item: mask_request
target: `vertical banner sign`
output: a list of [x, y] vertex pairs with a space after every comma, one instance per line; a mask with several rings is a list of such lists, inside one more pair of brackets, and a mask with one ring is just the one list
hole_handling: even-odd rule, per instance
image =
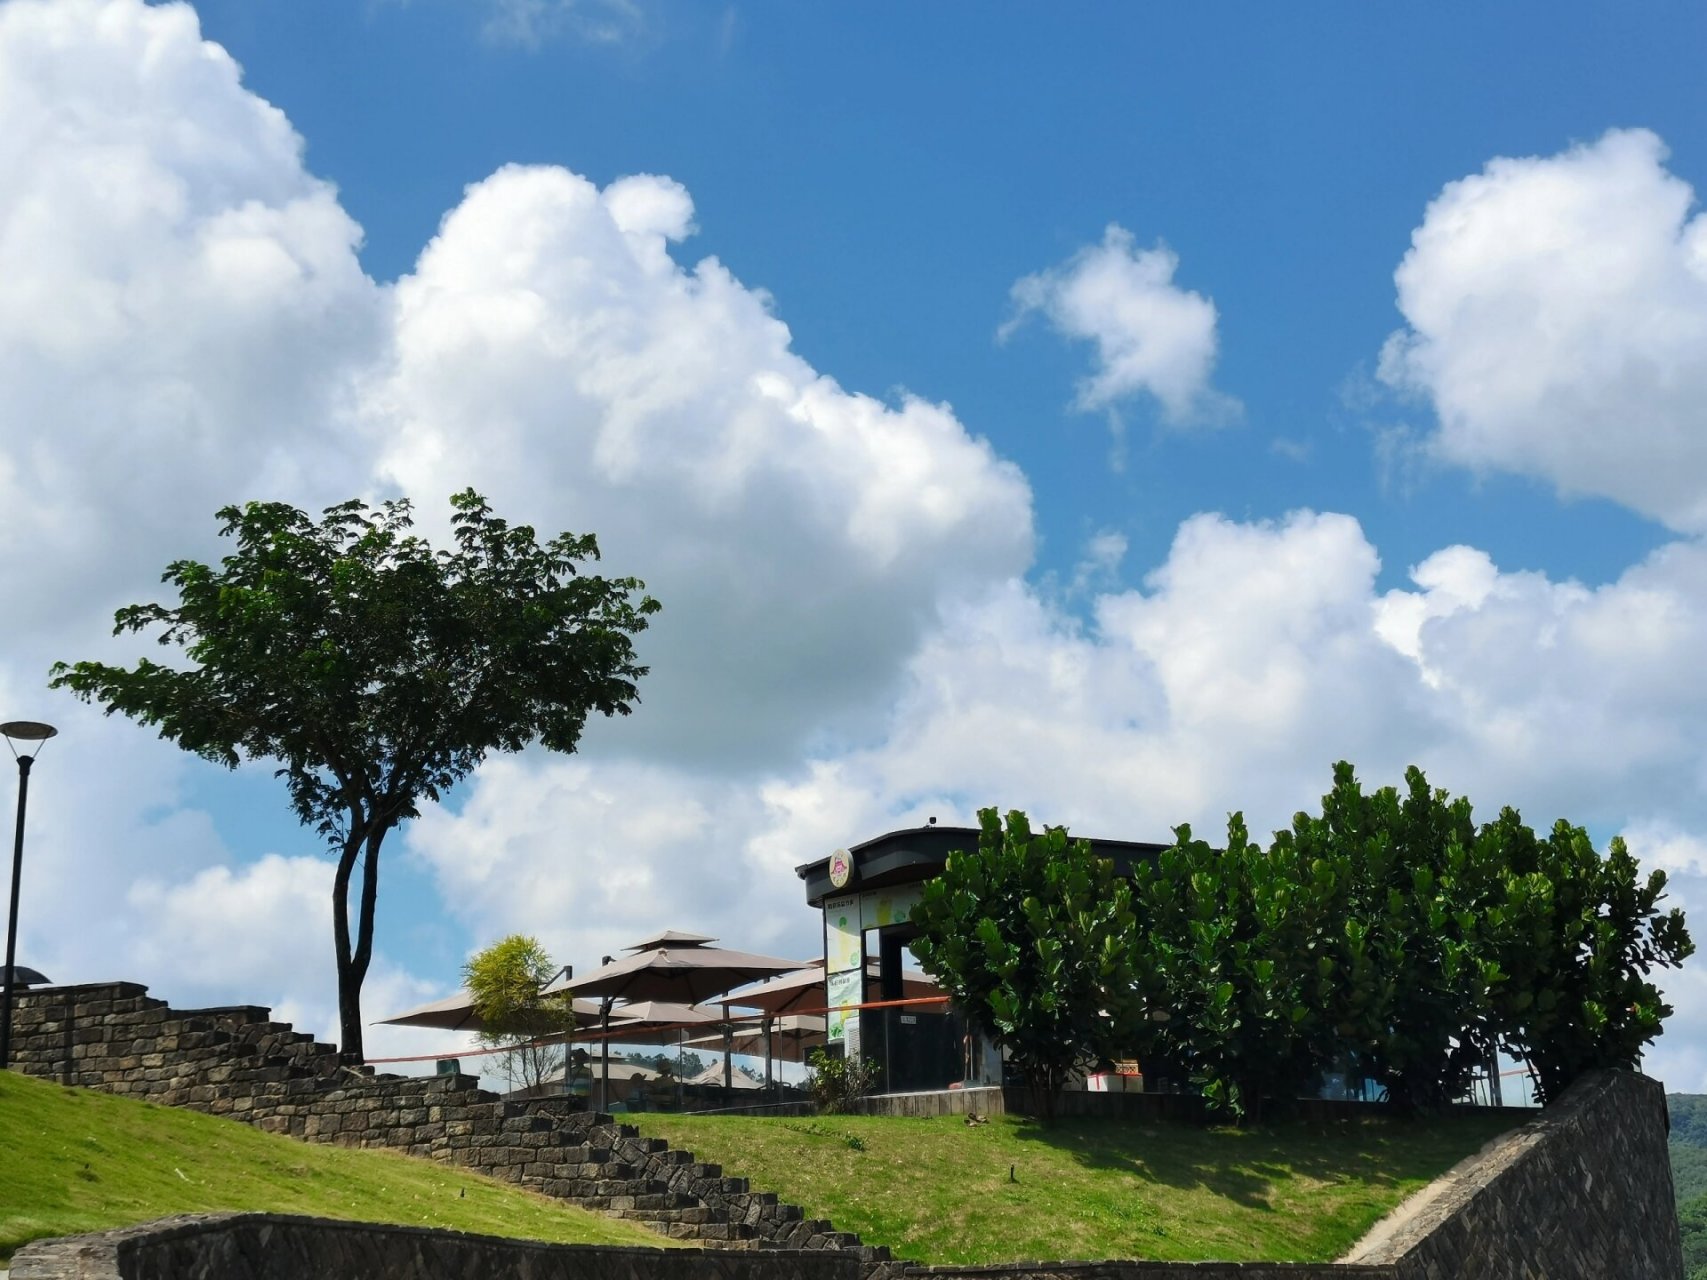
[[859, 895], [823, 899], [825, 939], [826, 972], [830, 974], [862, 969], [864, 957], [864, 947]]
[[850, 1056], [857, 1052], [858, 1040], [858, 1011], [853, 1009], [841, 1009], [836, 1006], [859, 1004], [862, 998], [862, 971], [857, 968], [853, 970], [827, 975], [827, 1003], [830, 1007], [827, 1023], [827, 1040], [831, 1043], [844, 1043]]

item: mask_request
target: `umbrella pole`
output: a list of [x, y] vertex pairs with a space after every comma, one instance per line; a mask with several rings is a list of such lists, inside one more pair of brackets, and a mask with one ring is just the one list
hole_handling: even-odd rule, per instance
[[612, 1000], [609, 996], [602, 1001], [601, 1014], [601, 1076], [600, 1095], [598, 1111], [602, 1113], [608, 1111], [609, 1061], [609, 1039], [610, 1013]]
[[724, 1046], [724, 1092], [723, 1103], [726, 1108], [732, 1105], [732, 1048], [733, 1032], [730, 1020], [729, 1006], [726, 1002], [723, 1006], [724, 1022], [723, 1026]]
[[[766, 1064], [765, 1089], [767, 1097], [771, 1096], [773, 1089], [772, 1030], [773, 1018], [767, 1012], [763, 1024], [764, 1044]], [[772, 1101], [777, 1100], [772, 1096]]]
[[685, 1062], [685, 1027], [678, 1028], [678, 1052], [676, 1078], [676, 1111], [681, 1112], [684, 1108], [684, 1083], [683, 1079]]

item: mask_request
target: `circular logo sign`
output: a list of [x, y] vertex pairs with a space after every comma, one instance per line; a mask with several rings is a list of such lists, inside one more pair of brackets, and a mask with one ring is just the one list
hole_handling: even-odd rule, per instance
[[829, 876], [832, 886], [838, 890], [846, 887], [852, 877], [853, 866], [851, 857], [846, 849], [838, 849], [829, 858]]

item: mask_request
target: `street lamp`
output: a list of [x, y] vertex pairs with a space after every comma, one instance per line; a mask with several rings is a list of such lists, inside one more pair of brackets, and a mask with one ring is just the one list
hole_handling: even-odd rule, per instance
[[0, 1071], [9, 1067], [13, 998], [16, 982], [15, 956], [23, 842], [29, 777], [34, 758], [31, 754], [18, 755], [17, 743], [26, 745], [44, 742], [57, 734], [57, 729], [48, 724], [30, 721], [14, 721], [0, 724], [0, 735], [4, 736], [18, 763], [19, 784], [14, 849], [11, 876], [5, 966], [0, 975], [4, 977], [4, 987], [0, 989]]

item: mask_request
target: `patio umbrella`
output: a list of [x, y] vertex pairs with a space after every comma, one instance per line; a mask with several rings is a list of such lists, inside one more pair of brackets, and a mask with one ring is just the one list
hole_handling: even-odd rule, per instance
[[667, 1000], [691, 1005], [718, 996], [744, 983], [798, 969], [802, 962], [712, 946], [713, 938], [667, 932], [627, 949], [633, 953], [605, 964], [589, 973], [566, 980], [563, 985], [580, 996], [606, 996], [631, 1000]]
[[[827, 1003], [823, 960], [818, 960], [792, 972], [736, 989], [721, 997], [721, 1002], [737, 1007], [757, 1009], [774, 1014], [823, 1009]], [[941, 987], [919, 970], [903, 970], [902, 998], [932, 997], [945, 994]], [[867, 975], [873, 979], [879, 974], [875, 962], [867, 962]]]
[[[452, 995], [378, 1021], [382, 1024], [478, 1032], [484, 1030], [484, 1024], [474, 1009], [472, 995], [465, 989]], [[597, 1022], [601, 1006], [597, 1001], [581, 999], [572, 1001], [572, 1007], [577, 1023]], [[542, 988], [542, 994], [552, 994], [552, 987]]]
[[[662, 1000], [693, 1005], [759, 978], [778, 975], [803, 967], [801, 962], [712, 946], [714, 938], [667, 930], [630, 947], [630, 955], [607, 962], [591, 972], [566, 981], [564, 986], [581, 996], [600, 996], [631, 1001]], [[725, 1058], [725, 1081], [731, 1083], [728, 1054]], [[608, 1083], [608, 1053], [605, 1079]]]
[[[9, 972], [15, 977], [17, 988], [21, 990], [36, 986], [50, 985], [50, 980], [40, 972], [25, 965], [14, 965]], [[4, 965], [0, 965], [0, 988], [7, 986], [8, 971]]]
[[611, 1038], [621, 1040], [643, 1040], [647, 1034], [654, 1034], [663, 1029], [680, 1029], [685, 1025], [720, 1022], [720, 1016], [715, 1010], [665, 1001], [643, 1001], [614, 1005], [611, 1011], [612, 1025]]
[[[802, 1062], [810, 1049], [824, 1044], [826, 1035], [826, 1018], [820, 1015], [786, 1014], [772, 1019], [769, 1059], [773, 1061]], [[766, 1056], [764, 1027], [754, 1024], [745, 1024], [734, 1034], [731, 1044], [732, 1052], [750, 1056]], [[697, 1036], [684, 1041], [687, 1048], [721, 1047], [724, 1040], [720, 1036]]]
[[716, 1086], [745, 1090], [756, 1090], [764, 1088], [763, 1084], [742, 1072], [734, 1073], [733, 1080], [725, 1079], [719, 1072], [714, 1064], [686, 1083], [691, 1085]]

